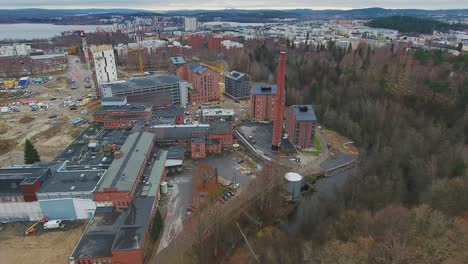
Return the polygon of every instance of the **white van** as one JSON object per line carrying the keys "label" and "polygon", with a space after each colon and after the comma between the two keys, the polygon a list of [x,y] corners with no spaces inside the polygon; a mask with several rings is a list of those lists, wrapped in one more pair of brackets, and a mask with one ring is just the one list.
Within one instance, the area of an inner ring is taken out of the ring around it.
{"label": "white van", "polygon": [[64,225],[61,220],[52,220],[45,222],[43,225],[43,229],[47,230],[52,229],[60,228],[64,228]]}

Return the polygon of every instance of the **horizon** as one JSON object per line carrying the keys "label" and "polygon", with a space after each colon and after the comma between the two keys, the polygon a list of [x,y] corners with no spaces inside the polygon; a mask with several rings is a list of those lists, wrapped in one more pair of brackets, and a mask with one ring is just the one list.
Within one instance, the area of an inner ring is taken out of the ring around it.
{"label": "horizon", "polygon": [[83,0],[79,2],[67,0],[60,1],[52,0],[19,0],[12,2],[4,0],[0,0],[0,9],[4,10],[25,9],[76,10],[83,9],[127,9],[147,11],[157,11],[161,12],[174,11],[182,11],[205,10],[209,11],[230,9],[241,10],[292,10],[297,9],[326,10],[346,10],[375,8],[392,9],[396,10],[401,9],[437,10],[460,9],[468,9],[468,2],[462,2],[454,0],[441,1],[439,0],[414,0],[410,2],[405,0],[383,0],[379,1],[369,0],[315,0],[313,4],[306,0],[293,0],[286,3],[279,0],[241,0],[234,2],[228,2],[220,3],[216,0],[207,0],[201,3],[194,0],[135,0],[131,2],[124,0],[104,0],[97,2],[93,0]]}

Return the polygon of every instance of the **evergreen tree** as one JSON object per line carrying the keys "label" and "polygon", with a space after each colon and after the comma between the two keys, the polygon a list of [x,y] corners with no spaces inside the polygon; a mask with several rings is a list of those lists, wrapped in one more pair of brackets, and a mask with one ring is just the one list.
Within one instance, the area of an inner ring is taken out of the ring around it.
{"label": "evergreen tree", "polygon": [[32,164],[36,162],[40,162],[40,157],[37,151],[34,146],[29,139],[26,139],[25,145],[24,148],[24,160],[25,164]]}

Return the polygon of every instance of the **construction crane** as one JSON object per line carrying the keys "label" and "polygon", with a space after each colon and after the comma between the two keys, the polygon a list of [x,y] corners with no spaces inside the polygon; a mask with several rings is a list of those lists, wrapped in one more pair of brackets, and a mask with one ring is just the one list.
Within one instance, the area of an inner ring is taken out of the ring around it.
{"label": "construction crane", "polygon": [[144,48],[143,46],[139,44],[139,45],[130,49],[129,48],[129,52],[137,52],[138,60],[139,70],[142,74],[144,71],[144,67],[143,52]]}

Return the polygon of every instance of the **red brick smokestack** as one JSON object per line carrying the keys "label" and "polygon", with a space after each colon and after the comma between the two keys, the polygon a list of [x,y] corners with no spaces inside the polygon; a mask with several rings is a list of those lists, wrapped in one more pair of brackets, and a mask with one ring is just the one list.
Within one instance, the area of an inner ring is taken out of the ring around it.
{"label": "red brick smokestack", "polygon": [[280,148],[282,137],[283,120],[285,101],[285,78],[286,64],[287,52],[281,51],[279,58],[279,64],[277,78],[277,89],[275,109],[274,118],[273,128],[272,145],[272,149],[276,150]]}

